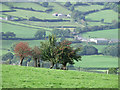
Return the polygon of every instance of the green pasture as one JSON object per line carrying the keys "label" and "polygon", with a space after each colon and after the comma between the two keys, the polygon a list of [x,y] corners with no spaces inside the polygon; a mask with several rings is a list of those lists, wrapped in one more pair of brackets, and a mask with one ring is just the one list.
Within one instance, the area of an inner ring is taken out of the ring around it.
{"label": "green pasture", "polygon": [[97,26],[106,25],[106,24],[99,22],[87,22],[88,26]]}
{"label": "green pasture", "polygon": [[2,40],[2,48],[9,49],[10,49],[13,44],[20,42],[28,42],[29,46],[32,47],[36,46],[40,46],[40,42],[44,40]]}
{"label": "green pasture", "polygon": [[[16,9],[15,8],[16,12],[5,12],[4,14],[12,15],[13,16],[22,17],[28,19],[31,17],[33,17],[33,16],[40,19],[59,19],[51,14],[55,13],[70,14],[71,12],[65,8],[61,6],[56,3],[51,2],[51,3],[48,4],[51,6],[53,6],[54,10],[50,13],[40,12],[31,11],[25,10]],[[45,10],[42,8],[45,8],[37,4],[33,3],[19,3],[21,4],[17,3],[9,3],[10,5],[13,4],[13,6],[27,7],[31,8],[30,7],[42,10]]]}
{"label": "green pasture", "polygon": [[[30,38],[34,37],[35,33],[38,31],[36,30],[45,30],[41,28],[42,29],[37,29],[29,27],[21,26],[15,25],[4,23],[2,23],[2,32],[14,32],[16,35],[16,37],[23,38]],[[49,34],[51,33],[47,31],[46,32],[48,36]]]}
{"label": "green pasture", "polygon": [[77,48],[81,46],[82,44],[82,46],[89,45],[93,46],[98,49],[98,53],[102,53],[102,50],[109,45],[97,45],[84,43],[83,42],[81,43],[72,43],[71,46]]}
{"label": "green pasture", "polygon": [[[10,21],[6,20],[8,21],[2,20],[2,23],[6,23],[15,25],[25,27],[38,29],[43,29],[48,31],[53,29],[49,28],[41,27],[39,26],[29,25],[29,22],[28,24],[16,22],[17,21]],[[0,19],[0,21],[1,21],[1,20]]]}
{"label": "green pasture", "polygon": [[11,5],[15,7],[20,7],[27,8],[31,8],[37,10],[42,10],[43,11],[47,9],[48,8],[43,7],[40,5],[33,2],[9,2],[9,5]]}
{"label": "green pasture", "polygon": [[80,72],[78,71],[74,71],[64,70],[66,71],[60,70],[50,69],[40,68],[30,67],[20,66],[6,65],[2,65],[2,88],[118,88],[118,76],[116,75],[98,74],[96,73]]}
{"label": "green pasture", "polygon": [[52,27],[62,26],[60,27],[65,26],[72,26],[76,27],[81,25],[76,23],[70,22],[42,22],[28,21],[21,21],[18,23],[29,24],[33,26],[36,26],[41,27],[39,26],[48,27],[54,26]]}
{"label": "green pasture", "polygon": [[93,10],[98,10],[103,9],[104,6],[102,5],[91,5],[89,6],[76,6],[75,9],[76,10],[80,11],[85,12]]}
{"label": "green pasture", "polygon": [[0,8],[0,11],[11,10],[9,7],[1,3],[0,2],[0,6],[3,8]]}
{"label": "green pasture", "polygon": [[101,68],[105,68],[118,67],[118,59],[119,58],[110,56],[96,55],[90,55],[88,56],[82,56],[82,61],[80,62],[75,62],[75,66],[80,67],[94,67]]}
{"label": "green pasture", "polygon": [[28,19],[31,17],[35,17],[41,19],[55,19],[57,18],[51,15],[53,14],[49,14],[44,12],[37,12],[25,10],[16,9],[16,12],[5,12],[4,14],[12,15],[13,16],[22,17]]}
{"label": "green pasture", "polygon": [[105,22],[109,22],[110,24],[113,20],[117,20],[118,22],[118,13],[112,10],[103,10],[101,11],[89,14],[85,17],[86,19],[99,20],[104,19]]}
{"label": "green pasture", "polygon": [[89,32],[82,34],[83,37],[88,38],[89,38],[89,36],[92,38],[100,38],[113,39],[118,39],[118,29],[111,29],[107,30],[103,30],[99,31]]}
{"label": "green pasture", "polygon": [[66,14],[70,14],[71,12],[71,11],[64,7],[60,5],[55,2],[48,3],[50,4],[48,5],[53,6],[53,10],[54,9],[52,13],[57,13]]}
{"label": "green pasture", "polygon": [[102,49],[103,51],[105,47],[108,47],[108,45],[91,45],[98,49],[98,53],[102,53]]}

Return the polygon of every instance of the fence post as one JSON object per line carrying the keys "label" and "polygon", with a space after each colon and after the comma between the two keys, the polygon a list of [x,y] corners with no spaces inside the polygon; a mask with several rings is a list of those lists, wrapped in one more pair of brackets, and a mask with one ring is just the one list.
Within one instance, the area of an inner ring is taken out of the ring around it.
{"label": "fence post", "polygon": [[78,69],[80,72],[80,65]]}
{"label": "fence post", "polygon": [[107,71],[107,75],[109,71],[107,69],[106,73]]}

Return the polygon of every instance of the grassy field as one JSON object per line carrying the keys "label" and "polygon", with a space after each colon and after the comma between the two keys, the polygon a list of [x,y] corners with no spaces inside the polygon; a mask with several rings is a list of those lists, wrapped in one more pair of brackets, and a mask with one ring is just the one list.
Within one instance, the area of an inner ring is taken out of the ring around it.
{"label": "grassy field", "polygon": [[57,18],[51,15],[53,14],[49,14],[42,12],[36,12],[25,10],[16,9],[16,12],[6,12],[5,14],[11,15],[19,17],[22,17],[28,19],[31,17],[33,17],[33,16],[40,19],[55,19]]}
{"label": "grassy field", "polygon": [[92,5],[88,6],[77,6],[76,5],[75,10],[79,10],[80,11],[85,12],[93,10],[99,10],[103,8],[105,6],[101,5]]}
{"label": "grassy field", "polygon": [[54,9],[52,13],[59,13],[66,14],[70,14],[71,12],[71,11],[61,6],[55,2],[49,3],[50,6],[55,6],[53,7]]}
{"label": "grassy field", "polygon": [[118,22],[118,13],[112,10],[102,10],[104,11],[100,11],[95,13],[89,14],[85,17],[86,19],[99,20],[104,19],[105,22],[107,22],[111,23],[113,19],[114,20],[117,20]]}
{"label": "grassy field", "polygon": [[102,50],[109,45],[91,45],[98,49],[98,53],[102,53]]}
{"label": "grassy field", "polygon": [[93,55],[89,56],[82,56],[82,61],[81,62],[77,62],[76,61],[75,66],[80,67],[78,66],[83,67],[96,67],[103,68],[114,67],[118,67],[118,59],[119,58],[110,56],[96,55]]}
{"label": "grassy field", "polygon": [[[23,38],[30,38],[34,37],[34,36],[37,31],[38,30],[43,30],[41,27],[41,29],[37,29],[29,27],[23,26],[14,25],[5,23],[2,23],[2,31],[5,32],[9,32],[7,31],[14,32],[16,35],[16,37]],[[46,32],[48,36],[50,33],[50,32]],[[24,33],[23,34],[23,32],[24,32]]]}
{"label": "grassy field", "polygon": [[65,26],[72,26],[76,27],[81,25],[73,22],[51,22],[53,23],[49,22],[41,22],[29,21],[30,22],[26,21],[20,21],[20,23],[22,23],[29,24],[35,26],[33,25],[40,26],[44,26],[49,27],[54,26],[52,27],[62,26],[60,27]]}
{"label": "grassy field", "polygon": [[[56,3],[49,3],[50,6],[53,6],[54,10],[50,13],[40,12],[31,11],[25,10],[16,9],[15,8],[16,12],[6,12],[3,14],[14,15],[12,16],[22,17],[27,19],[34,16],[35,17],[41,19],[59,19],[51,14],[56,13],[69,14],[72,12],[70,11],[65,8],[61,6]],[[19,3],[21,4],[17,3],[9,3],[9,4],[14,6],[23,7],[28,8],[26,7],[31,8],[32,7],[34,9],[38,10],[39,9],[43,10],[47,9],[37,4],[33,3]]]}
{"label": "grassy field", "polygon": [[18,66],[6,65],[2,65],[2,87],[5,88],[118,88],[118,79],[117,75],[115,75],[100,74],[84,72],[72,71],[67,71],[57,70],[41,68],[30,67]]}
{"label": "grassy field", "polygon": [[23,40],[25,41],[19,40],[2,40],[2,48],[10,49],[11,46],[15,43],[22,42],[20,41],[24,42],[28,42],[28,44],[32,47],[36,46],[40,46],[40,42],[44,40]]}
{"label": "grassy field", "polygon": [[35,3],[30,2],[32,3],[26,2],[18,2],[20,3],[16,2],[17,3],[13,2],[10,2],[9,5],[11,5],[15,7],[19,7],[30,8],[37,10],[43,10],[43,11],[47,9],[48,8],[42,7],[42,6]]}
{"label": "grassy field", "polygon": [[95,26],[106,25],[106,24],[99,22],[87,22],[88,26]]}
{"label": "grassy field", "polygon": [[96,38],[94,37],[99,38],[113,39],[118,39],[118,29],[110,29],[108,30],[103,30],[99,31],[89,32],[82,34],[83,37],[89,38],[89,36],[92,38]]}
{"label": "grassy field", "polygon": [[2,8],[0,8],[0,11],[10,10],[10,8],[9,7],[5,5],[0,3],[0,6],[2,6]]}

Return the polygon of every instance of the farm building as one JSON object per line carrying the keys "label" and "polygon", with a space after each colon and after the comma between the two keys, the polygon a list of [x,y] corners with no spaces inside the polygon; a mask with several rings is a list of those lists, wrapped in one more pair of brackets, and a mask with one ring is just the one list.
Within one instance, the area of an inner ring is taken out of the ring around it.
{"label": "farm building", "polygon": [[69,14],[66,16],[69,18],[72,16]]}
{"label": "farm building", "polygon": [[64,15],[66,14],[56,13],[55,13],[51,15],[56,16],[63,18],[66,18],[64,17],[69,18],[72,16],[70,14]]}
{"label": "farm building", "polygon": [[73,37],[75,38],[73,39],[78,40],[82,40],[82,39],[81,35],[77,35]]}
{"label": "farm building", "polygon": [[92,38],[91,37],[90,42],[95,42],[96,44],[107,43],[110,41],[108,39],[100,38]]}
{"label": "farm building", "polygon": [[54,16],[58,16],[58,13],[53,13],[55,14],[51,14]]}

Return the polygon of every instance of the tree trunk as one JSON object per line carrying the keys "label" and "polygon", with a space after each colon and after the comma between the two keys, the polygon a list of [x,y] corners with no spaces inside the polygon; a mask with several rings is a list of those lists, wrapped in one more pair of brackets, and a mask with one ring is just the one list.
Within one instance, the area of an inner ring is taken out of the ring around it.
{"label": "tree trunk", "polygon": [[23,61],[24,57],[21,57],[20,60],[20,66],[22,66]]}
{"label": "tree trunk", "polygon": [[66,64],[68,63],[64,63],[63,66],[63,70],[66,70]]}
{"label": "tree trunk", "polygon": [[40,60],[38,58],[38,61],[37,66],[40,67]]}
{"label": "tree trunk", "polygon": [[37,58],[35,58],[34,61],[34,67],[37,67]]}
{"label": "tree trunk", "polygon": [[53,61],[50,67],[51,70],[54,66],[54,63]]}
{"label": "tree trunk", "polygon": [[56,68],[57,70],[58,68],[57,62],[55,66]]}

